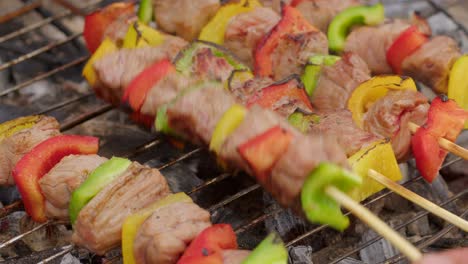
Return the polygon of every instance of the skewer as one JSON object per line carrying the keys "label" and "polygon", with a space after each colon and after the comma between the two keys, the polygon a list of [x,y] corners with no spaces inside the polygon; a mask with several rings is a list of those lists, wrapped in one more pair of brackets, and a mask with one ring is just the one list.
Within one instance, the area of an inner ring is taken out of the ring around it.
{"label": "skewer", "polygon": [[390,227],[384,222],[376,216],[369,210],[363,206],[335,187],[330,186],[325,189],[325,193],[331,197],[349,211],[390,242],[394,246],[412,262],[416,262],[422,258],[422,253],[413,245],[405,239],[398,233]]}
{"label": "skewer", "polygon": [[[465,159],[466,160],[468,160],[468,150],[446,139],[442,137],[438,139],[439,146],[445,150],[450,152]],[[412,122],[408,123],[410,131],[414,134],[421,127],[416,124]]]}
{"label": "skewer", "polygon": [[368,176],[380,183],[389,189],[400,195],[410,201],[416,204],[430,212],[440,217],[450,223],[458,227],[464,231],[468,233],[468,222],[460,217],[440,207],[428,200],[394,182],[390,180],[386,177],[380,173],[372,169],[369,169]]}

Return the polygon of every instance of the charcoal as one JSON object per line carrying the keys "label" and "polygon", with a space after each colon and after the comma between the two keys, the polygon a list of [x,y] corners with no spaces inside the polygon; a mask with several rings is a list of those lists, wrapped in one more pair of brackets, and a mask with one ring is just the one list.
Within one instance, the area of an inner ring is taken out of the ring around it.
{"label": "charcoal", "polygon": [[65,255],[64,256],[60,262],[60,264],[81,264],[80,260],[72,255],[73,254],[68,253]]}
{"label": "charcoal", "polygon": [[353,258],[348,257],[336,263],[339,264],[365,264],[365,262],[358,260],[357,260]]}
{"label": "charcoal", "polygon": [[312,259],[312,251],[313,253],[312,247],[308,246],[295,246],[297,247],[293,247],[289,248],[289,260],[288,262],[292,264],[313,264]]}
{"label": "charcoal", "polygon": [[[376,242],[360,250],[359,252],[361,260],[365,263],[378,263],[383,262],[388,259],[398,254],[398,252],[386,239],[381,239]],[[362,242],[364,243],[376,237],[376,233],[371,230],[367,230],[362,236]]]}
{"label": "charcoal", "polygon": [[457,25],[447,16],[443,13],[442,12],[438,12],[432,16],[427,19],[430,26],[431,26],[433,36],[434,35],[447,35],[447,34],[451,35],[456,31],[457,27]]}
{"label": "charcoal", "polygon": [[[430,235],[433,233],[429,223],[429,220],[427,216],[423,216],[423,217],[408,225],[407,227],[407,231],[408,235],[412,235],[425,236]],[[415,213],[411,213],[411,215],[415,216],[417,214]]]}

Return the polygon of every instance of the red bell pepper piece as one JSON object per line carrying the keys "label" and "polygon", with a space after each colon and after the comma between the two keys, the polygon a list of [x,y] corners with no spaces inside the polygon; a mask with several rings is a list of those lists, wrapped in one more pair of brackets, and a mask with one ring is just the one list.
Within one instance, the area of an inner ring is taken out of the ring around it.
{"label": "red bell pepper piece", "polygon": [[237,249],[238,246],[236,236],[232,228],[229,224],[217,224],[203,230],[191,243],[177,263],[180,264],[194,264],[196,263],[219,264],[223,263],[221,252],[222,250],[231,249]]}
{"label": "red bell pepper piece", "polygon": [[296,7],[298,5],[305,0],[292,0],[290,4],[292,7]]}
{"label": "red bell pepper piece", "polygon": [[432,182],[436,176],[447,154],[447,152],[439,146],[438,142],[439,138],[443,137],[448,140],[455,141],[457,137],[463,128],[465,123],[468,118],[468,112],[458,106],[455,101],[450,100],[446,97],[442,98],[438,97],[432,101],[428,114],[428,119],[425,126],[418,129],[412,138],[412,149],[416,161],[416,165],[421,174],[428,182]]}
{"label": "red bell pepper piece", "polygon": [[271,76],[273,72],[273,67],[271,59],[271,55],[274,51],[283,37],[287,36],[289,34],[301,32],[318,31],[318,30],[304,19],[300,12],[292,6],[284,5],[282,11],[282,19],[278,23],[258,44],[255,51],[255,74],[264,77]]}
{"label": "red bell pepper piece", "polygon": [[270,109],[279,101],[283,98],[288,97],[292,101],[296,101],[301,102],[311,111],[313,110],[312,106],[307,95],[305,91],[301,86],[300,88],[296,79],[292,79],[284,83],[278,84],[274,84],[268,87],[264,88],[253,95],[247,100],[246,106],[249,107],[255,104],[257,104],[264,108]]}
{"label": "red bell pepper piece", "polygon": [[131,108],[135,111],[139,111],[143,105],[145,100],[148,93],[154,85],[164,78],[168,74],[176,71],[174,66],[168,59],[164,59],[155,63],[144,70],[136,77],[133,79],[126,89],[123,96],[122,101],[125,102],[129,102]]}
{"label": "red bell pepper piece", "polygon": [[147,128],[151,128],[153,126],[155,118],[154,116],[144,114],[140,112],[132,112],[130,115],[130,119],[135,122],[142,125]]}
{"label": "red bell pepper piece", "polygon": [[292,134],[278,125],[255,137],[250,139],[239,147],[238,150],[240,154],[248,163],[253,170],[259,182],[264,183],[268,180],[271,170],[276,162],[278,161],[282,154],[286,151],[293,136]]}
{"label": "red bell pepper piece", "polygon": [[121,16],[134,14],[134,3],[128,2],[130,3],[118,2],[107,6],[90,14],[85,17],[83,36],[87,47],[90,52],[94,53],[99,46],[103,38],[105,31],[110,24],[114,21]]}
{"label": "red bell pepper piece", "polygon": [[410,26],[409,28],[402,32],[399,36],[389,48],[387,51],[386,56],[387,61],[392,68],[393,72],[402,75],[402,64],[405,59],[419,48],[428,41],[428,37],[422,33],[418,30],[417,26]]}
{"label": "red bell pepper piece", "polygon": [[37,222],[44,222],[47,220],[45,214],[45,201],[39,185],[38,181],[56,165],[63,157],[74,154],[97,154],[99,146],[99,139],[95,137],[71,135],[60,135],[48,139],[39,144],[28,153],[22,157],[13,170],[13,176],[18,189],[21,195],[26,212],[30,215],[33,220]]}

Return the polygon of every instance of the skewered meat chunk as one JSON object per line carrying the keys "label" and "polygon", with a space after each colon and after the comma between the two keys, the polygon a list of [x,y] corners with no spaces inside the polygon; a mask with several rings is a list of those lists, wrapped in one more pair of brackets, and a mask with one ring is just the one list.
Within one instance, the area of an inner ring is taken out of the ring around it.
{"label": "skewered meat chunk", "polygon": [[314,31],[300,32],[288,34],[281,40],[276,48],[271,55],[272,65],[274,65],[273,70],[273,79],[276,81],[284,79],[293,74],[301,74],[303,70],[303,67],[311,56],[315,54],[328,54],[328,40],[325,34],[318,30]]}
{"label": "skewered meat chunk", "polygon": [[69,220],[69,202],[72,192],[80,186],[84,182],[91,172],[95,170],[100,165],[108,159],[95,155],[69,155],[64,158],[55,166],[42,178],[39,181],[42,192],[46,199],[45,204],[46,214],[47,218],[52,219]]}
{"label": "skewered meat chunk", "polygon": [[215,14],[220,7],[220,0],[175,0],[171,1],[163,0],[153,0],[155,18],[158,25],[162,30],[168,33],[174,33],[189,41],[194,40],[199,34],[201,30]]}
{"label": "skewered meat chunk", "polygon": [[[381,74],[392,73],[392,70],[386,59],[386,52],[402,32],[412,25],[408,20],[395,19],[374,27],[368,26],[361,27],[351,32],[347,38],[344,50],[356,53],[358,55],[365,61],[373,74]],[[418,19],[417,21],[413,21],[418,27],[421,32],[430,36],[431,32],[428,32],[428,27]]]}
{"label": "skewered meat chunk", "polygon": [[179,38],[167,35],[165,35],[165,40],[163,44],[155,47],[144,47],[136,49],[122,49],[116,52],[110,54],[96,61],[93,66],[97,73],[99,79],[98,82],[97,92],[101,97],[114,104],[119,104],[124,91],[128,84],[142,71],[153,63],[165,58],[174,58],[177,54],[187,43],[183,40]]}
{"label": "skewered meat chunk", "polygon": [[158,209],[147,219],[139,229],[134,244],[134,253],[136,262],[142,264],[148,263],[169,264],[176,263],[191,241],[202,231],[211,225],[209,212],[201,208],[193,202],[178,202]]}
{"label": "skewered meat chunk", "polygon": [[17,162],[27,153],[40,143],[49,138],[60,134],[60,126],[56,119],[51,117],[43,116],[31,127],[22,130],[6,138],[2,141],[0,141],[0,185],[11,185],[15,183],[11,173]]}
{"label": "skewered meat chunk", "polygon": [[224,57],[219,57],[214,54],[213,50],[207,47],[199,49],[194,57],[194,62],[191,69],[193,74],[201,79],[209,80],[213,80],[225,82],[229,77],[234,68]]}
{"label": "skewered meat chunk", "polygon": [[241,264],[246,257],[252,252],[248,250],[224,250],[221,252],[223,259],[223,264]]}
{"label": "skewered meat chunk", "polygon": [[374,135],[358,127],[357,126],[352,118],[352,115],[350,111],[344,109],[329,113],[321,114],[319,123],[312,125],[310,131],[322,134],[333,136],[337,139],[338,143],[346,153],[347,156],[351,156],[363,147],[382,138],[376,135]]}
{"label": "skewered meat chunk", "polygon": [[141,112],[148,115],[155,116],[159,108],[165,104],[170,102],[184,89],[192,85],[196,81],[192,78],[187,77],[177,72],[172,72],[162,79],[153,86],[145,99],[144,103],[141,109]]}
{"label": "skewered meat chunk", "polygon": [[114,41],[118,46],[121,46],[126,35],[130,24],[138,20],[137,16],[135,14],[131,13],[125,13],[120,16],[110,24],[107,26],[104,32],[102,40],[103,40],[107,37]]}
{"label": "skewered meat chunk", "polygon": [[235,129],[233,133],[229,135],[223,144],[220,151],[219,156],[226,163],[234,168],[246,171],[251,175],[253,175],[251,168],[240,155],[237,149],[241,144],[275,126],[280,124],[284,127],[290,127],[280,116],[269,110],[264,109],[257,105],[254,105],[249,111],[241,124]]}
{"label": "skewered meat chunk", "polygon": [[461,56],[460,50],[456,41],[449,37],[445,36],[436,36],[405,59],[402,64],[403,73],[420,81],[433,89],[439,93],[447,93],[448,83],[448,79],[452,65],[453,65],[457,58]]}
{"label": "skewered meat chunk", "polygon": [[418,125],[423,125],[426,121],[429,107],[428,100],[424,95],[415,91],[404,90],[400,91],[389,91],[386,96],[382,97],[373,104],[365,114],[363,118],[363,125],[364,129],[378,136],[392,139],[392,147],[398,162],[407,158],[410,152],[411,142],[411,133],[408,127],[408,123],[412,122]]}
{"label": "skewered meat chunk", "polygon": [[275,198],[282,206],[295,209],[296,211],[300,211],[300,193],[305,180],[311,171],[321,162],[332,162],[345,168],[349,166],[344,152],[335,139],[327,135],[310,133],[308,134],[297,133],[289,145],[287,150],[276,163],[273,168],[271,175],[270,186],[265,186]]}
{"label": "skewered meat chunk", "polygon": [[75,244],[86,248],[93,252],[101,255],[114,247],[118,246],[121,238],[121,227],[126,217],[144,208],[150,204],[168,195],[170,191],[165,178],[160,173],[158,170],[133,162],[125,172],[101,190],[80,212],[76,222],[72,239]]}
{"label": "skewered meat chunk", "polygon": [[279,15],[269,8],[258,7],[251,11],[246,13],[242,13],[232,18],[226,27],[224,39],[224,46],[230,50],[244,63],[250,67],[253,67],[253,53],[258,42],[263,37],[277,24],[280,19]]}
{"label": "skewered meat chunk", "polygon": [[218,121],[221,117],[235,102],[232,96],[225,90],[221,84],[206,82],[195,88],[188,88],[193,90],[188,92],[181,97],[177,99],[175,103],[169,105],[167,111],[169,126],[176,131],[183,131],[185,136],[195,143],[209,144],[214,130]]}
{"label": "skewered meat chunk", "polygon": [[246,81],[234,79],[230,81],[229,86],[230,91],[235,98],[241,102],[245,104],[250,97],[254,94],[259,91],[263,88],[271,85],[275,82],[271,78],[265,77],[256,77]]}
{"label": "skewered meat chunk", "polygon": [[287,5],[291,4],[292,0],[260,0],[261,4],[266,7],[273,9],[275,12],[280,13],[281,13],[281,7],[282,3]]}
{"label": "skewered meat chunk", "polygon": [[299,0],[295,6],[303,15],[307,20],[310,23],[319,29],[323,32],[327,32],[329,25],[335,16],[342,11],[350,7],[355,6],[360,4],[360,0]]}
{"label": "skewered meat chunk", "polygon": [[332,111],[338,109],[345,109],[347,106],[347,102],[351,94],[358,85],[366,80],[370,79],[370,71],[367,65],[357,54],[351,53],[345,53],[340,60],[333,65],[329,66],[322,65],[321,75],[313,93],[311,101],[315,108],[320,111]]}

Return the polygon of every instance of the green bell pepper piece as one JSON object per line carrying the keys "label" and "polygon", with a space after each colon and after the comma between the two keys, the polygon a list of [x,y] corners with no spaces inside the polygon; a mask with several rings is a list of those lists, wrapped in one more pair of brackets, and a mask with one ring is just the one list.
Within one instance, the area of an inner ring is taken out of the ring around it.
{"label": "green bell pepper piece", "polygon": [[363,24],[368,25],[375,25],[379,24],[383,22],[385,18],[384,10],[384,6],[380,3],[370,6],[361,6],[351,7],[343,11],[336,16],[332,21],[329,27],[328,31],[329,49],[334,52],[341,52],[344,47],[347,35],[351,28],[355,25]]}
{"label": "green bell pepper piece", "polygon": [[325,193],[326,187],[332,185],[344,192],[348,192],[362,183],[362,178],[355,174],[347,171],[340,167],[334,164],[326,162],[322,162],[308,176],[303,186],[301,193],[301,198],[302,208],[308,220],[322,224],[326,224],[338,230],[342,231],[349,226],[349,218],[342,213],[339,204]]}
{"label": "green bell pepper piece", "polygon": [[142,23],[148,24],[153,18],[153,12],[152,1],[150,0],[141,0],[140,3],[138,10],[138,17],[139,21],[144,22]]}
{"label": "green bell pepper piece", "polygon": [[77,218],[79,213],[84,206],[108,184],[123,173],[130,166],[131,162],[130,160],[123,158],[116,157],[112,157],[111,159],[102,164],[94,170],[84,182],[72,193],[69,206],[69,210],[70,220],[73,225]]}
{"label": "green bell pepper piece", "polygon": [[315,55],[310,57],[308,62],[305,67],[304,73],[301,77],[301,80],[309,97],[311,97],[316,87],[319,80],[323,65],[328,66],[332,66],[342,58],[338,56],[328,55]]}
{"label": "green bell pepper piece", "polygon": [[310,125],[313,124],[317,123],[320,121],[320,117],[314,114],[305,114],[301,112],[295,112],[288,117],[288,122],[292,125],[298,129],[303,133],[307,133],[310,129]]}
{"label": "green bell pepper piece", "polygon": [[288,253],[285,247],[283,242],[276,233],[272,233],[266,237],[250,254],[241,264],[288,264]]}

